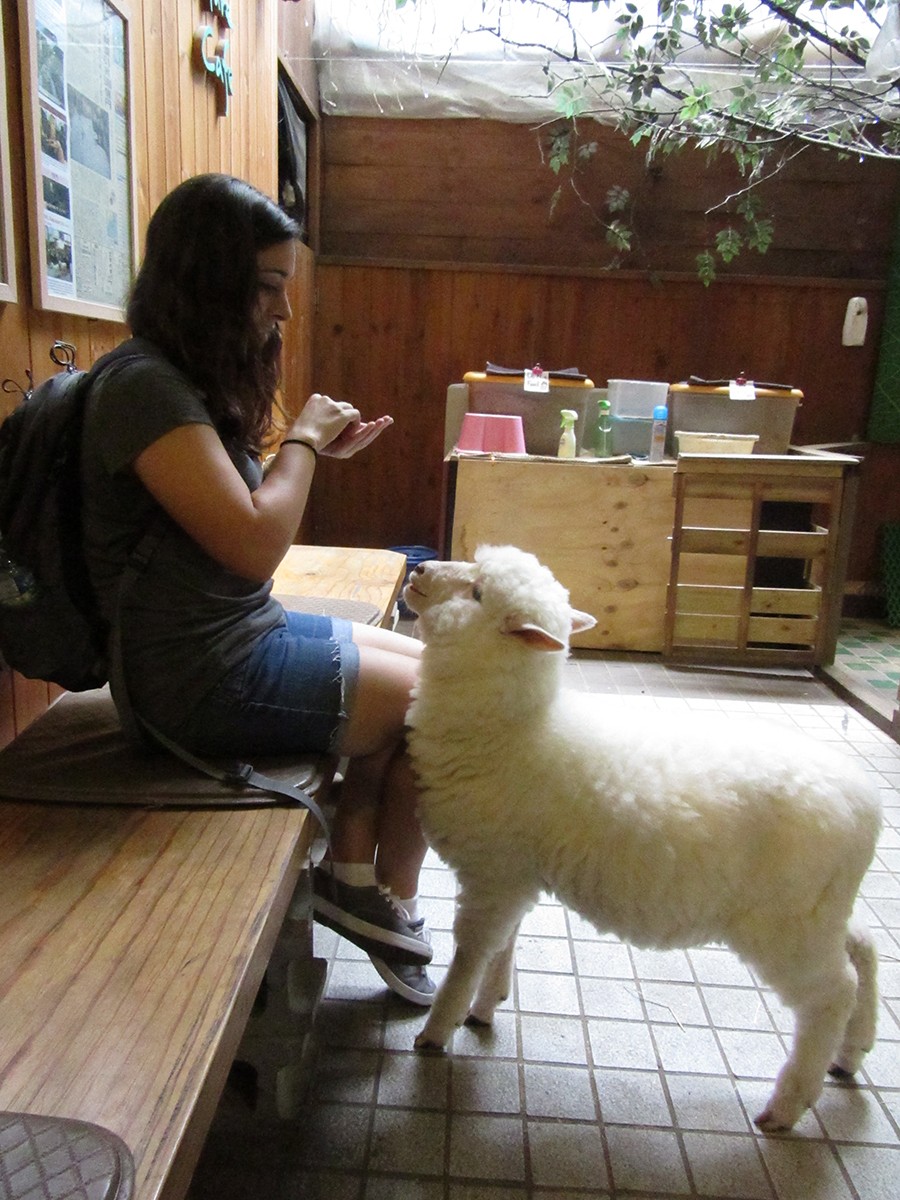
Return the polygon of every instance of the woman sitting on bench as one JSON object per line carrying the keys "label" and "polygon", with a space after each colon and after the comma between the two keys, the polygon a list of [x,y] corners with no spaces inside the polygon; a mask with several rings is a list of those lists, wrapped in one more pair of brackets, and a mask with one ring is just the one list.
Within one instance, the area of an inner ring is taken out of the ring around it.
{"label": "woman sitting on bench", "polygon": [[350,758],[333,826],[331,863],[313,876],[316,916],[365,950],[388,987],[416,1004],[430,1005],[435,988],[424,967],[432,953],[417,905],[418,874],[426,850],[416,816],[416,785],[404,746],[404,718],[418,667],[420,643],[391,631],[332,618],[286,612],[271,594],[273,573],[292,543],[301,522],[319,455],[345,459],[365,448],[392,423],[390,416],[364,421],[355,406],[317,393],[310,396],[264,476],[259,455],[275,424],[282,323],[292,315],[288,297],[299,228],[274,202],[245,182],[223,175],[202,175],[183,182],[163,200],[148,225],[145,256],[128,302],[129,348],[137,354],[102,372],[89,397],[82,452],[85,533],[92,578],[108,619],[116,612],[117,587],[131,550],[154,522],[165,531],[144,571],[122,598],[119,615],[124,681],[133,710],[186,749],[198,754],[238,756],[315,752]]}

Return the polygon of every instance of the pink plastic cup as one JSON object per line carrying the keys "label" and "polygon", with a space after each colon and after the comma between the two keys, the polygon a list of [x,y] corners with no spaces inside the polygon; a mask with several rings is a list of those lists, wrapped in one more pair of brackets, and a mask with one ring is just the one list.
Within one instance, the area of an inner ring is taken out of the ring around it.
{"label": "pink plastic cup", "polygon": [[525,454],[524,434],[521,415],[509,415],[485,414],[468,412],[464,414],[457,449],[500,453],[510,453]]}

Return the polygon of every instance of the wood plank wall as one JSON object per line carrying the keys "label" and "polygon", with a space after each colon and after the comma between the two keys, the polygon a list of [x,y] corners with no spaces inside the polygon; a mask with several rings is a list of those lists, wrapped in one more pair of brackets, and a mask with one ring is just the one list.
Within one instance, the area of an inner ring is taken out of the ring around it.
{"label": "wood plank wall", "polygon": [[[724,161],[710,163],[700,154],[669,158],[660,171],[647,171],[642,155],[614,131],[594,130],[600,151],[552,207],[557,179],[544,163],[546,135],[523,125],[473,120],[401,120],[323,117],[324,184],[314,346],[314,386],[360,403],[367,413],[391,412],[397,425],[365,456],[346,464],[322,464],[314,492],[316,541],[372,545],[439,544],[444,406],[447,385],[489,360],[509,365],[577,366],[602,385],[610,376],[678,381],[694,374],[713,379],[744,371],[758,379],[790,383],[806,394],[795,425],[795,441],[843,442],[865,436],[900,189],[897,164],[853,162],[820,152],[804,153],[763,194],[775,215],[775,240],[765,257],[751,252],[722,270],[719,280],[705,289],[693,270],[694,258],[717,219],[705,207],[740,184]],[[869,455],[849,578],[864,582],[877,579],[878,523],[900,517],[896,447],[876,447]],[[639,194],[637,250],[615,268],[595,212],[609,185],[619,182]],[[858,294],[869,300],[869,333],[864,347],[843,347],[841,334],[847,301]]]}
{"label": "wood plank wall", "polygon": [[[181,180],[202,171],[219,170],[242,176],[274,196],[277,186],[276,77],[280,21],[303,22],[309,19],[312,4],[261,3],[256,0],[231,0],[232,24],[230,56],[234,85],[229,117],[220,117],[209,77],[192,69],[191,54],[193,31],[210,19],[199,0],[130,0],[133,43],[132,91],[135,131],[134,151],[137,186],[136,225],[141,243],[149,216],[162,197]],[[41,311],[31,304],[24,163],[25,146],[22,115],[18,12],[16,0],[2,0],[12,166],[12,195],[19,303],[0,305],[0,379],[12,378],[24,384],[30,368],[37,383],[53,371],[47,352],[57,337],[77,344],[80,365],[88,365],[128,334],[123,325]],[[24,678],[4,667],[0,671],[0,746],[45,709],[57,690]],[[291,360],[300,376],[297,391],[309,388],[309,330],[299,327]],[[297,309],[308,308],[312,291],[311,252],[306,251],[299,271]],[[2,403],[9,410],[15,398],[3,394]]]}

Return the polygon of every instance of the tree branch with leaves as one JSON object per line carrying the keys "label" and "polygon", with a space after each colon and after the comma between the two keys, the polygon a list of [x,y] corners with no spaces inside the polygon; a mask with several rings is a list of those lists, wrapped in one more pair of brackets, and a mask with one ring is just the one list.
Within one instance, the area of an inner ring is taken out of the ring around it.
{"label": "tree branch with leaves", "polygon": [[[708,284],[719,265],[748,249],[764,253],[772,239],[772,220],[764,213],[756,189],[810,145],[863,158],[900,159],[900,68],[871,71],[873,46],[895,0],[751,0],[710,4],[697,0],[658,0],[654,5],[631,0],[483,0],[470,32],[488,32],[513,53],[542,56],[548,100],[556,112],[547,162],[577,190],[578,168],[597,146],[586,123],[590,119],[614,125],[645,151],[647,163],[689,147],[733,156],[744,185],[711,209],[726,208],[738,219],[717,232],[713,244],[698,257],[698,274]],[[629,249],[628,194],[615,187],[606,194],[606,237],[615,252]],[[547,37],[522,37],[517,28],[524,10],[547,24]],[[425,6],[430,0],[394,0],[395,7]]]}

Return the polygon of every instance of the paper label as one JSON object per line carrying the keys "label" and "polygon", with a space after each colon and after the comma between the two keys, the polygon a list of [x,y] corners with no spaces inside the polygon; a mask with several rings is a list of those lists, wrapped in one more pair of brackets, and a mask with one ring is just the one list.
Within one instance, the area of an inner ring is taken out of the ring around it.
{"label": "paper label", "polygon": [[550,390],[550,382],[549,375],[542,370],[539,365],[533,368],[524,370],[524,391],[529,392],[548,393]]}
{"label": "paper label", "polygon": [[729,384],[729,398],[735,400],[752,400],[756,398],[756,391],[755,386],[752,380],[731,380]]}

